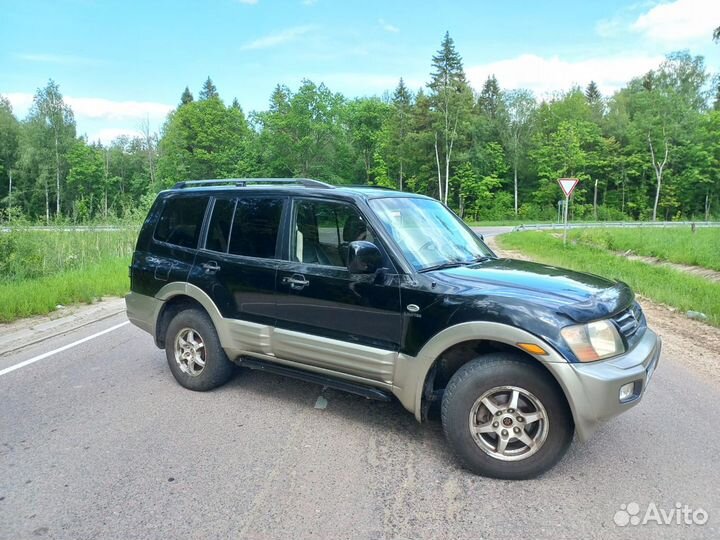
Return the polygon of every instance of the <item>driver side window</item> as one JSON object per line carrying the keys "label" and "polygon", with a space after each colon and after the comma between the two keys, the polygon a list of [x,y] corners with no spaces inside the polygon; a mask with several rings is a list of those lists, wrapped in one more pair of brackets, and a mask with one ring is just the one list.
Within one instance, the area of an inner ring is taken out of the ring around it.
{"label": "driver side window", "polygon": [[346,266],[349,243],[357,240],[376,241],[366,222],[355,207],[345,203],[328,201],[298,200],[295,205],[291,244],[291,256],[293,261],[326,266],[341,267]]}

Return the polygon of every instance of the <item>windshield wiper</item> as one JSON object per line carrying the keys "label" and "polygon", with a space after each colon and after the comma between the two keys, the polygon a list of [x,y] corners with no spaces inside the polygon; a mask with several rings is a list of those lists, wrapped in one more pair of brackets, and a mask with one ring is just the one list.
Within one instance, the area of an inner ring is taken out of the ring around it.
{"label": "windshield wiper", "polygon": [[452,262],[446,262],[428,267],[418,270],[419,274],[420,273],[458,267],[469,263],[458,261],[454,261]]}
{"label": "windshield wiper", "polygon": [[471,260],[467,261],[465,261],[467,265],[468,264],[472,264],[486,261],[491,259],[493,257],[482,255],[477,255],[479,256],[474,256]]}

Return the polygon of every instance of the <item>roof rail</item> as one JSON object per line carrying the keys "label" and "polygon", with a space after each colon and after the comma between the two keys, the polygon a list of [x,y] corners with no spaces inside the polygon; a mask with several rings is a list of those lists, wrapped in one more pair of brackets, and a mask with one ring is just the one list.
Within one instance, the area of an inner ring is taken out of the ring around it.
{"label": "roof rail", "polygon": [[377,185],[365,184],[340,184],[336,187],[354,188],[358,188],[377,189],[384,190],[397,191],[395,188]]}
{"label": "roof rail", "polygon": [[174,185],[172,189],[182,189],[190,187],[195,187],[219,185],[231,185],[237,187],[245,187],[249,184],[298,184],[307,187],[326,189],[332,189],[334,186],[317,180],[304,178],[231,178],[227,179],[188,180],[179,182]]}

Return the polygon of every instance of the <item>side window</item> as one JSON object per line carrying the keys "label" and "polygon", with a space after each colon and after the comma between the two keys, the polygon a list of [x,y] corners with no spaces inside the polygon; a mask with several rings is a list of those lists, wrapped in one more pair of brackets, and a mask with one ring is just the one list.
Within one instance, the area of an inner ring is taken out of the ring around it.
{"label": "side window", "polygon": [[295,205],[295,216],[293,228],[291,252],[293,261],[339,267],[346,266],[348,246],[351,241],[364,240],[375,242],[374,236],[358,210],[349,204],[325,201],[298,200]]}
{"label": "side window", "polygon": [[236,204],[236,200],[222,199],[217,199],[214,204],[211,218],[208,229],[206,244],[206,249],[224,253],[228,251],[229,236]]}
{"label": "side window", "polygon": [[178,246],[192,248],[196,247],[208,200],[208,197],[175,197],[166,200],[154,234],[156,240],[173,244]]}
{"label": "side window", "polygon": [[233,254],[264,258],[275,258],[278,235],[282,211],[284,203],[284,199],[258,198],[240,198],[237,202],[229,243],[229,252]]}

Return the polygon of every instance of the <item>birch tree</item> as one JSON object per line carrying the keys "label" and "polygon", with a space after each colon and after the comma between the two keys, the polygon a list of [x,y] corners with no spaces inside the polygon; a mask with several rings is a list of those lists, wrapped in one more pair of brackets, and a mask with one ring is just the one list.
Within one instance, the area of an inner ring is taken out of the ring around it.
{"label": "birch tree", "polygon": [[[67,170],[66,158],[75,141],[76,132],[74,115],[71,109],[64,101],[58,85],[51,79],[45,88],[39,89],[35,95],[28,117],[28,121],[37,132],[39,147],[38,156],[45,161],[45,165],[52,169],[55,185],[55,214],[61,216],[62,188]],[[46,200],[46,220],[49,220],[49,187],[46,180],[45,188]]]}
{"label": "birch tree", "polygon": [[13,114],[12,108],[9,101],[0,94],[0,177],[7,177],[7,204],[8,212],[12,207],[13,172],[19,156],[19,144],[20,128],[19,123]]}
{"label": "birch tree", "polygon": [[446,204],[448,200],[450,168],[456,143],[461,132],[466,130],[473,99],[464,71],[461,57],[455,48],[454,42],[447,31],[439,50],[432,60],[433,71],[429,85],[431,92],[431,100],[435,117],[435,155],[437,171],[439,199]]}
{"label": "birch tree", "polygon": [[505,149],[513,171],[514,203],[514,214],[518,215],[518,168],[521,157],[526,153],[528,144],[532,133],[532,122],[536,107],[535,99],[530,91],[522,89],[508,92],[504,96],[507,119],[504,127],[501,131]]}

